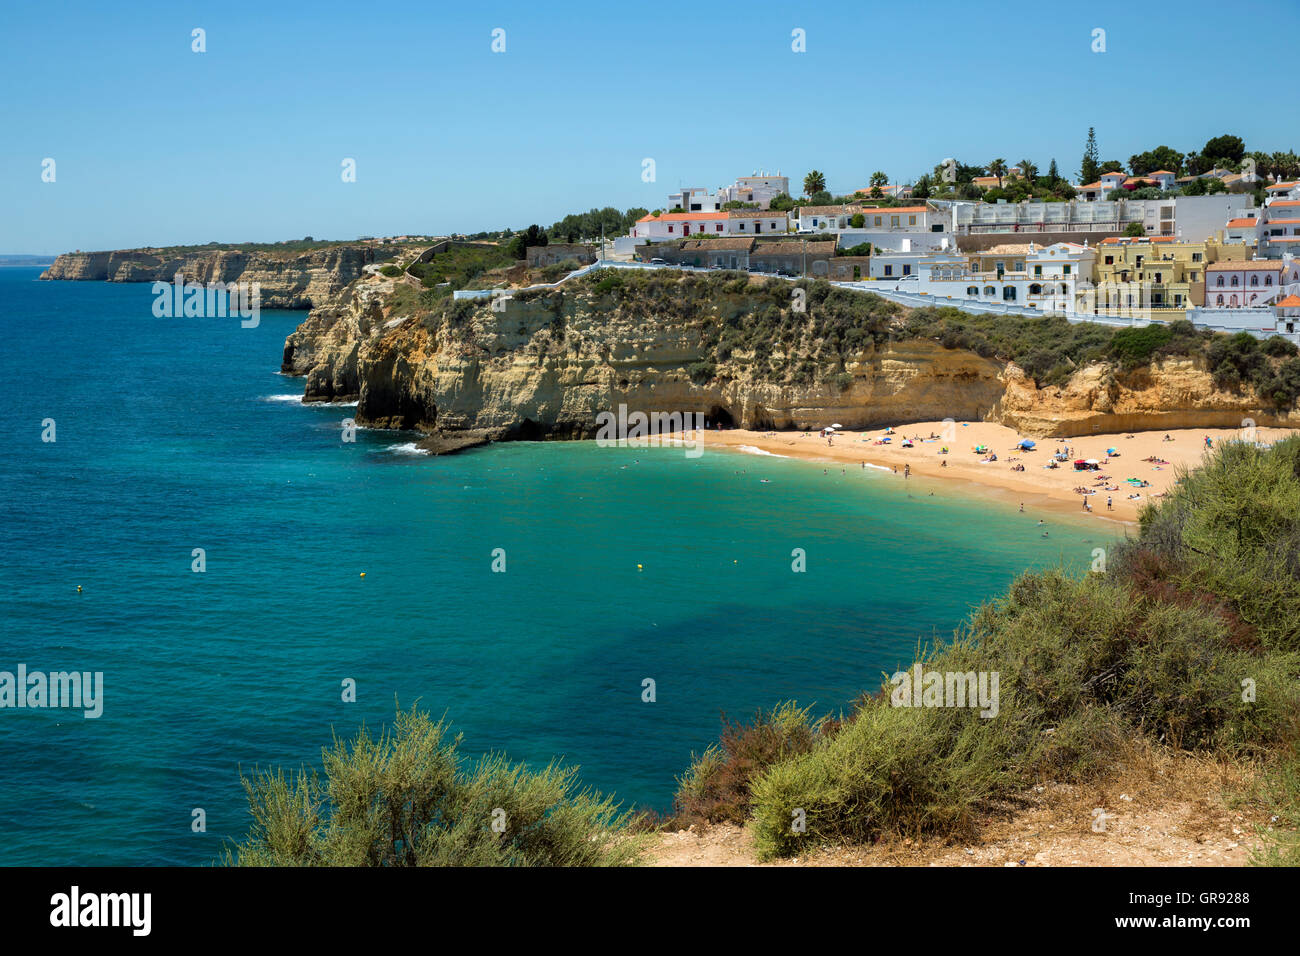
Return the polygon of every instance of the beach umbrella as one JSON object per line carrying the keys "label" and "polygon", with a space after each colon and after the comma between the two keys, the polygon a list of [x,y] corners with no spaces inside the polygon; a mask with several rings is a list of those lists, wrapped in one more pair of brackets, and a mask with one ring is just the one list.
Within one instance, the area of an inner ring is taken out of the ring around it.
{"label": "beach umbrella", "polygon": [[836,423],[829,426],[830,428],[835,429],[844,428],[842,427],[845,427],[838,423]]}
{"label": "beach umbrella", "polygon": [[1113,447],[1107,449],[1107,455],[1113,455],[1117,454],[1117,450]]}
{"label": "beach umbrella", "polygon": [[1091,465],[1096,465],[1100,463],[1098,459],[1087,459],[1084,463]]}

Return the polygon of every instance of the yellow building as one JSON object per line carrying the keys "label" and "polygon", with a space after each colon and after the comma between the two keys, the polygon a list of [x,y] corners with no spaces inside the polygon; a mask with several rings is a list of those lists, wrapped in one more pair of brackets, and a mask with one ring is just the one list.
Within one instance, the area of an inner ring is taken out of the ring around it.
{"label": "yellow building", "polygon": [[1118,237],[1105,239],[1098,245],[1093,282],[1096,286],[1092,312],[1100,315],[1141,318],[1152,321],[1167,322],[1185,318],[1188,307],[1204,305],[1206,267],[1214,262],[1246,260],[1250,249],[1243,243],[1223,243],[1218,236],[1201,242],[1184,242],[1174,237],[1153,236],[1149,237]]}

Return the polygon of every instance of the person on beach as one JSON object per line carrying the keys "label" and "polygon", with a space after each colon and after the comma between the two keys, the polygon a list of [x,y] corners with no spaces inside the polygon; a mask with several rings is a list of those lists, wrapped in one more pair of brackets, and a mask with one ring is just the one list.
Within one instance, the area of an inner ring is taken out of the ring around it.
{"label": "person on beach", "polygon": [[905,479],[910,478],[910,465],[905,464],[904,469],[904,475]]}
{"label": "person on beach", "polygon": [[1112,499],[1108,494],[1107,503],[1107,507],[1108,511],[1113,510]]}
{"label": "person on beach", "polygon": [[1019,511],[1020,513],[1024,513],[1024,506],[1022,501],[1019,506]]}

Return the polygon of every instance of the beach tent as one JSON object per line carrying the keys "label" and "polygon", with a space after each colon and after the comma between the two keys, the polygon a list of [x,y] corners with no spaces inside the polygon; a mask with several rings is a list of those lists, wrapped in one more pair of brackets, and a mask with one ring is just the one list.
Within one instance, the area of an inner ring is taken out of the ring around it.
{"label": "beach tent", "polygon": [[1115,456],[1119,454],[1116,448],[1111,447],[1107,449],[1107,456]]}
{"label": "beach tent", "polygon": [[1087,470],[1088,464],[1086,460],[1078,459],[1080,460],[1075,460],[1074,464],[1075,470]]}

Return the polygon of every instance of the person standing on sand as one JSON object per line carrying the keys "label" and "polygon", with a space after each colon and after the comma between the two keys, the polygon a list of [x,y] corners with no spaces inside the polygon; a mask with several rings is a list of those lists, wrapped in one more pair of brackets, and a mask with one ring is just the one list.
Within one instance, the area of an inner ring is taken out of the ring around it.
{"label": "person standing on sand", "polygon": [[1023,502],[1021,502],[1019,507],[1019,511],[1020,513],[1024,513],[1024,507]]}
{"label": "person standing on sand", "polygon": [[904,469],[904,475],[905,479],[910,478],[910,464],[905,464]]}
{"label": "person standing on sand", "polygon": [[1108,511],[1113,510],[1112,499],[1109,495],[1107,501],[1107,505]]}

